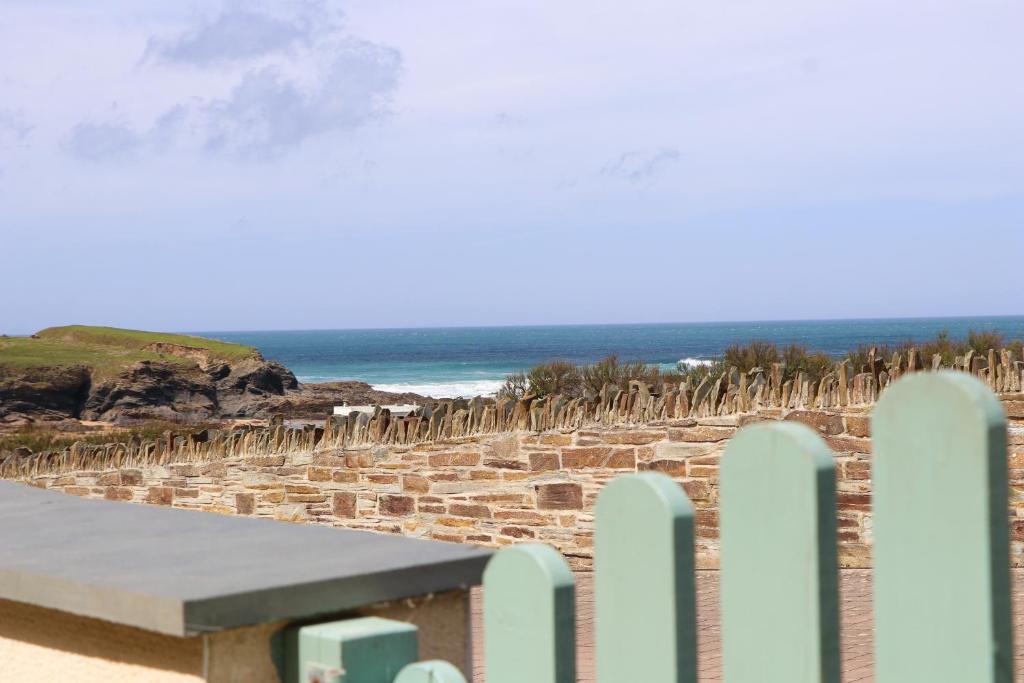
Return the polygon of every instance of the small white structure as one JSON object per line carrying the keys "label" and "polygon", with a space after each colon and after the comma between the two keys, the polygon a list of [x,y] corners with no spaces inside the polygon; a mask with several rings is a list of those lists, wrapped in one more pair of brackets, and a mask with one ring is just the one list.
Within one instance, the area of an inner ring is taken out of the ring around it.
{"label": "small white structure", "polygon": [[[377,406],[373,405],[361,405],[351,406],[346,404],[341,406],[334,406],[333,410],[333,414],[337,416],[347,416],[352,413],[362,413],[373,414]],[[381,405],[380,408],[389,410],[392,416],[397,417],[404,417],[420,407],[416,404],[404,404],[402,405]]]}

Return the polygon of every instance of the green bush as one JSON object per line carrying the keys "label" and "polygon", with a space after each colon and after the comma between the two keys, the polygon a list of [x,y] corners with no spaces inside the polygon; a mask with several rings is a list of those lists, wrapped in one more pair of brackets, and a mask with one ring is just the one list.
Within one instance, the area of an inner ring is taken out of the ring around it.
{"label": "green bush", "polygon": [[[766,374],[771,373],[775,364],[781,364],[783,382],[796,380],[802,372],[811,383],[818,383],[828,374],[836,371],[838,359],[822,352],[809,350],[806,346],[797,344],[781,347],[765,340],[756,340],[746,344],[733,344],[726,349],[722,357],[709,363],[693,366],[679,363],[675,372],[664,373],[656,366],[650,366],[638,361],[622,363],[616,355],[611,355],[591,365],[577,366],[567,361],[551,361],[534,367],[526,373],[510,374],[497,396],[519,399],[528,392],[541,396],[555,394],[577,397],[582,395],[597,396],[606,384],[627,391],[631,381],[638,380],[650,384],[659,392],[667,384],[675,385],[687,381],[693,388],[706,379],[716,379],[734,369],[743,374],[759,368]],[[895,345],[859,346],[842,357],[850,363],[853,374],[869,371],[870,350],[875,348],[875,358],[889,364],[897,352],[906,364],[911,348],[917,348],[922,365],[929,368],[933,354],[940,354],[944,366],[951,366],[955,358],[973,349],[978,354],[986,355],[990,349],[1010,348],[1016,360],[1024,360],[1024,343],[1020,340],[1007,341],[1001,333],[970,330],[966,340],[955,340],[945,331],[938,333],[934,339],[916,344],[908,340]]]}
{"label": "green bush", "polygon": [[638,380],[659,386],[662,380],[659,368],[655,366],[650,366],[638,361],[626,363],[621,363],[616,355],[612,354],[594,364],[581,368],[581,372],[583,388],[588,395],[597,396],[606,384],[627,391],[631,381]]}
{"label": "green bush", "polygon": [[516,401],[521,400],[526,394],[528,390],[529,384],[526,374],[521,372],[507,375],[504,384],[498,391],[496,395],[496,399],[508,399]]}
{"label": "green bush", "polygon": [[571,362],[562,360],[555,360],[540,364],[530,369],[527,374],[527,378],[530,392],[542,396],[559,394],[572,397],[581,395],[582,379],[579,368]]}

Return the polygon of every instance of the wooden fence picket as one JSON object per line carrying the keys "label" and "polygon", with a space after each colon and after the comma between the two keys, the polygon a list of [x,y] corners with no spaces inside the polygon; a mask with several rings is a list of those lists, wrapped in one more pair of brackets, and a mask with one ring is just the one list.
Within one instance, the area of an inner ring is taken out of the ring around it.
{"label": "wooden fence picket", "polygon": [[937,373],[916,373],[901,379],[883,393],[873,417],[874,456],[873,460],[875,660],[876,680],[880,683],[1010,683],[1013,678],[1013,662],[1009,568],[1006,418],[998,399],[984,383],[969,374],[946,371]]}
{"label": "wooden fence picket", "polygon": [[838,683],[840,679],[836,534],[835,476],[833,456],[822,439],[807,426],[795,422],[754,424],[739,431],[727,446],[721,465],[720,484],[721,579],[723,672],[728,683]]}
{"label": "wooden fence picket", "polygon": [[438,659],[411,664],[403,668],[393,683],[466,683],[464,676],[455,666],[447,662]]}
{"label": "wooden fence picket", "polygon": [[598,683],[628,683],[633,680],[648,683],[693,683],[697,674],[693,542],[694,509],[680,486],[670,478],[657,472],[622,476],[609,483],[598,498],[595,513],[595,640]]}
{"label": "wooden fence picket", "polygon": [[575,683],[575,586],[572,574],[561,555],[553,547],[537,544],[528,544],[503,549],[490,560],[484,574],[484,651],[487,683]]}

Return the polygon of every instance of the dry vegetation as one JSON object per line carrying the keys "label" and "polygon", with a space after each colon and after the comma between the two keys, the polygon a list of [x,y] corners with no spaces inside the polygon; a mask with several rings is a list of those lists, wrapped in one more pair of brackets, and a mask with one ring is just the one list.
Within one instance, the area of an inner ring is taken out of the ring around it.
{"label": "dry vegetation", "polygon": [[933,339],[923,342],[906,341],[896,345],[861,346],[838,358],[800,345],[779,346],[771,342],[759,340],[727,347],[722,357],[703,365],[693,366],[680,365],[675,372],[666,372],[657,367],[638,362],[621,363],[614,354],[592,365],[578,365],[562,360],[548,361],[531,368],[528,372],[509,375],[497,397],[518,399],[530,393],[539,396],[559,394],[571,397],[597,395],[605,384],[627,390],[631,381],[642,381],[657,388],[666,383],[673,384],[687,381],[693,386],[708,377],[719,377],[735,368],[741,374],[757,369],[768,372],[778,363],[781,367],[783,381],[794,380],[800,373],[816,384],[842,360],[848,361],[855,372],[866,371],[871,348],[875,348],[875,358],[889,360],[897,353],[905,360],[913,347],[928,365],[935,354],[939,355],[944,366],[950,366],[957,356],[963,356],[970,351],[980,355],[987,354],[989,350],[1010,349],[1016,359],[1024,359],[1024,343],[1020,340],[1008,340],[998,332],[971,330],[966,339],[954,339],[946,332],[941,332]]}

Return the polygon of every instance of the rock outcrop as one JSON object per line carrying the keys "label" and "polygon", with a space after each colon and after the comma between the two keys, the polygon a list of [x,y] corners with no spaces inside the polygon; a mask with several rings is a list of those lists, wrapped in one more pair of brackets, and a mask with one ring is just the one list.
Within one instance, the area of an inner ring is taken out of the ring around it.
{"label": "rock outcrop", "polygon": [[300,385],[293,373],[280,364],[256,356],[233,362],[201,360],[197,365],[158,361],[139,361],[109,378],[95,378],[89,367],[81,366],[16,369],[0,368],[0,425],[59,420],[70,418],[124,423],[139,420],[158,419],[178,421],[195,421],[231,418],[257,418],[280,414],[291,417],[321,416],[340,403],[423,402],[425,398],[414,394],[393,395],[375,391],[363,382],[347,382],[324,385]]}

